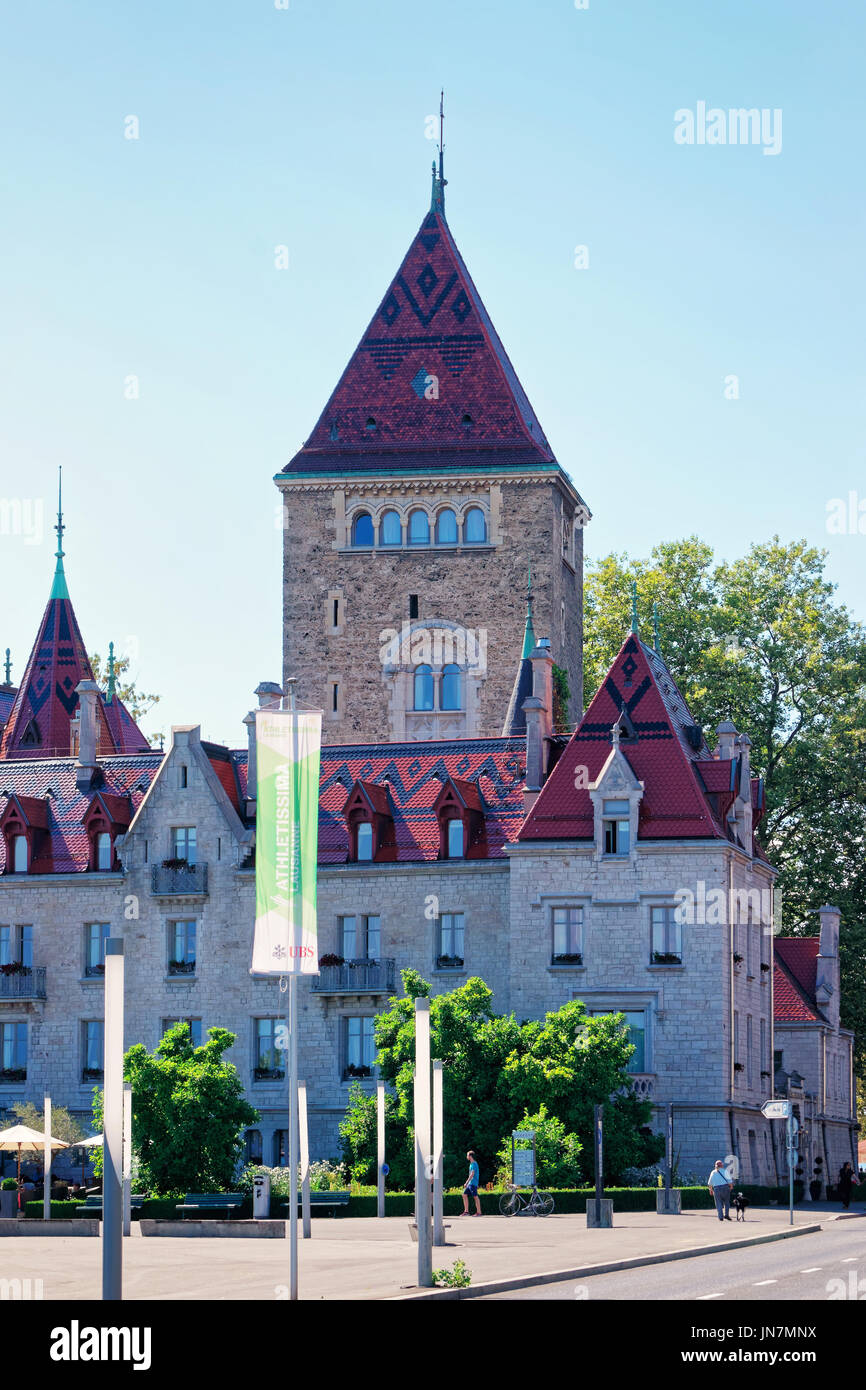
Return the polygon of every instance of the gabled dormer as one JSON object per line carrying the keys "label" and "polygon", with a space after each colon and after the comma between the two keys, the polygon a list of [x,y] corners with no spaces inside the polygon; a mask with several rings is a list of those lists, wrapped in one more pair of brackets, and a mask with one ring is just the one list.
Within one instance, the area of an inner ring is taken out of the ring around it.
{"label": "gabled dormer", "polygon": [[383,862],[397,859],[394,831],[394,818],[387,786],[356,779],[343,806],[341,814],[345,818],[349,841],[349,859],[355,862]]}
{"label": "gabled dormer", "polygon": [[0,814],[0,831],[5,843],[5,873],[23,874],[31,872],[35,861],[39,859],[46,842],[49,828],[48,803],[43,799],[8,793],[5,806]]}
{"label": "gabled dormer", "polygon": [[432,806],[438,820],[440,844],[439,858],[455,860],[485,856],[486,850],[486,826],[483,800],[477,783],[447,776]]}
{"label": "gabled dormer", "polygon": [[596,781],[588,785],[593,812],[595,851],[598,858],[632,861],[636,851],[638,828],[644,784],[636,775],[620,745],[623,726],[630,728],[633,741],[638,742],[631,721],[621,715],[611,728],[612,747]]}
{"label": "gabled dormer", "polygon": [[131,807],[129,799],[97,791],[92,797],[82,820],[88,839],[88,869],[95,872],[109,872],[122,867],[117,859],[116,840],[127,832],[131,818]]}

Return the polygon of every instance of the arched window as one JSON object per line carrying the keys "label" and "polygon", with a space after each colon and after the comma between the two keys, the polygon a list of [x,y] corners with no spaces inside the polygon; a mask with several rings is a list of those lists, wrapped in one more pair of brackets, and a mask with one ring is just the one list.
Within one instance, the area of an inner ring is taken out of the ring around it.
{"label": "arched window", "polygon": [[355,517],[352,527],[352,546],[374,546],[374,530],[371,516],[367,512],[362,512]]}
{"label": "arched window", "polygon": [[447,665],[443,668],[441,684],[440,709],[453,711],[462,709],[461,698],[461,678],[459,666],[454,665]]}
{"label": "arched window", "polygon": [[428,665],[421,665],[416,668],[414,675],[414,710],[432,711],[434,707],[434,686],[432,668]]}
{"label": "arched window", "polygon": [[373,827],[370,821],[360,821],[357,826],[357,859],[360,862],[373,860]]}
{"label": "arched window", "polygon": [[402,525],[399,513],[394,510],[388,510],[382,516],[380,528],[380,544],[384,546],[398,546],[402,544]]}
{"label": "arched window", "polygon": [[415,510],[409,516],[409,545],[430,545],[430,526],[427,514],[421,510]]}
{"label": "arched window", "polygon": [[442,511],[438,514],[436,522],[436,544],[445,545],[457,544],[458,534],[456,514],[449,508]]}
{"label": "arched window", "polygon": [[447,849],[447,858],[452,859],[464,858],[464,826],[462,818],[452,817],[447,820],[446,827],[447,837],[446,841]]}
{"label": "arched window", "polygon": [[112,866],[112,841],[110,833],[99,833],[96,837],[96,866],[97,870],[111,871]]}
{"label": "arched window", "polygon": [[483,510],[477,507],[472,507],[467,511],[464,521],[464,543],[485,543],[487,539],[487,533],[486,522]]}
{"label": "arched window", "polygon": [[12,842],[13,848],[13,871],[17,873],[26,873],[28,869],[28,844],[26,835],[15,835]]}

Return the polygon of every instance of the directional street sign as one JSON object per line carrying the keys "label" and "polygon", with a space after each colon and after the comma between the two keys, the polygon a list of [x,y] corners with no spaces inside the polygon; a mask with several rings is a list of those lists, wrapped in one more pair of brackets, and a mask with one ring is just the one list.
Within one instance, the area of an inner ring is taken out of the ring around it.
{"label": "directional street sign", "polygon": [[769,1119],[787,1119],[791,1112],[791,1102],[788,1100],[768,1100],[763,1103],[762,1107],[762,1114]]}

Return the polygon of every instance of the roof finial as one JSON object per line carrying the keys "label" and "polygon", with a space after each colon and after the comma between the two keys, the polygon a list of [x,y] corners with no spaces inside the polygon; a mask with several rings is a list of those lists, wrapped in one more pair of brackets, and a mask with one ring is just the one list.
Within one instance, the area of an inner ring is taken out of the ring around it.
{"label": "roof finial", "polygon": [[653,606],[653,632],[654,636],[653,645],[655,652],[661,655],[661,650],[660,646],[658,620],[658,605],[654,601]]}
{"label": "roof finial", "polygon": [[11,685],[11,669],[10,648],[5,649],[5,685]]}
{"label": "roof finial", "polygon": [[532,612],[533,600],[531,582],[531,561],[528,566],[527,595],[527,608],[522,658],[526,658],[530,656],[536,645],[533,623]]}
{"label": "roof finial", "polygon": [[106,704],[111,704],[115,693],[116,680],[115,679],[115,669],[114,646],[113,641],[109,643],[108,670],[108,678],[106,700]]}
{"label": "roof finial", "polygon": [[58,539],[55,574],[50,599],[68,599],[69,595],[66,584],[63,563],[64,552],[63,547],[63,535],[65,528],[62,518],[62,465],[58,470],[58,519],[55,528]]}
{"label": "roof finial", "polygon": [[632,616],[631,629],[633,634],[637,635],[639,632],[637,609],[637,583],[635,579],[632,583]]}
{"label": "roof finial", "polygon": [[433,184],[431,202],[431,212],[438,212],[444,215],[444,189],[447,182],[444,177],[444,88],[440,93],[440,122],[439,159],[438,174],[435,160],[433,164]]}

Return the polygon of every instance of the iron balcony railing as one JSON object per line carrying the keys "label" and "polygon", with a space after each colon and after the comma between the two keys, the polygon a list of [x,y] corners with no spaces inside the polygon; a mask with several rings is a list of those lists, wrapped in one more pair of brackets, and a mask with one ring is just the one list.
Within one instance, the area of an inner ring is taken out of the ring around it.
{"label": "iron balcony railing", "polygon": [[396,961],[392,959],[352,961],[339,965],[322,966],[318,977],[313,977],[312,991],[324,994],[386,994],[395,991],[396,971]]}
{"label": "iron balcony railing", "polygon": [[42,1000],[46,998],[46,967],[26,967],[7,974],[0,966],[0,1001],[14,1000],[18,1001],[35,1000]]}
{"label": "iron balcony railing", "polygon": [[156,896],[206,896],[208,891],[208,867],[206,863],[201,864],[172,866],[158,865],[152,868],[152,893]]}

